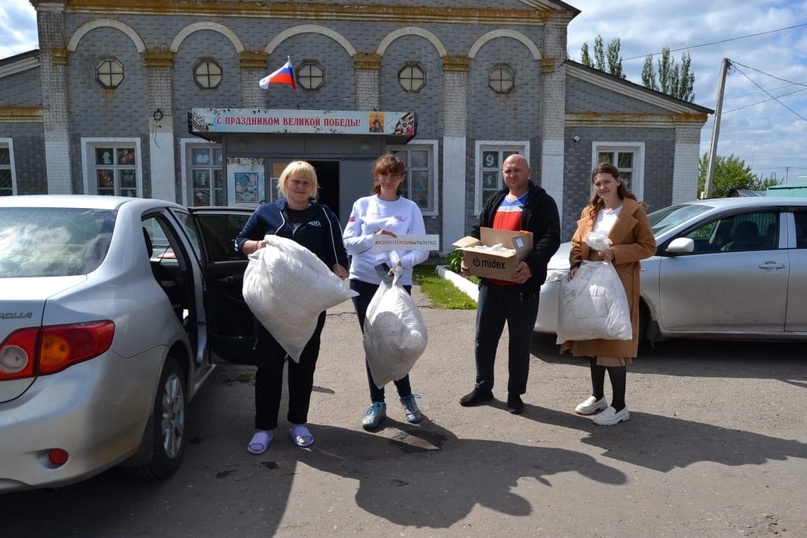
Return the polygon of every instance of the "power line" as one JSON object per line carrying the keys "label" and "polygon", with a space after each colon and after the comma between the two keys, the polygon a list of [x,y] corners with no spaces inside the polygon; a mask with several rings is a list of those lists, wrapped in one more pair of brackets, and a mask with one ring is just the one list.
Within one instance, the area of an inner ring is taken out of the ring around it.
{"label": "power line", "polygon": [[807,88],[807,83],[796,82],[781,78],[771,74],[749,66],[740,63],[732,60],[732,64],[741,66],[767,76],[786,83],[793,85],[802,86]]}
{"label": "power line", "polygon": [[[709,46],[725,43],[738,40],[761,36],[807,26],[807,23],[800,24],[768,31],[731,38],[695,45],[677,48],[675,49],[669,49],[669,52],[674,52]],[[647,55],[637,56],[622,59],[623,61],[627,61],[635,59],[644,59]],[[657,52],[650,55],[654,56],[662,52]]]}
{"label": "power line", "polygon": [[[760,101],[743,106],[730,110],[724,112],[725,114],[741,110],[748,108],[773,100],[772,96],[771,98]],[[780,98],[785,97],[807,90],[807,88],[802,88],[785,94],[779,95]]]}
{"label": "power line", "polygon": [[[807,122],[807,118],[806,118],[779,100],[779,98],[775,96],[767,90],[758,84],[741,69],[737,66],[742,66],[747,69],[751,69],[768,76],[784,82],[790,82],[786,80],[764,72],[732,60],[731,62],[732,66],[743,76],[749,80],[752,84],[767,94],[772,99],[784,107],[797,116]],[[805,84],[794,82],[790,83],[799,86],[803,86],[807,87],[807,84]]]}

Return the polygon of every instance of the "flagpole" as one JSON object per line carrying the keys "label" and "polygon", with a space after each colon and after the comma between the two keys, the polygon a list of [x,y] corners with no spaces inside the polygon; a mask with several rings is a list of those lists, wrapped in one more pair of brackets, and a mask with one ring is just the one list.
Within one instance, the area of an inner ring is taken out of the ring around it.
{"label": "flagpole", "polygon": [[293,82],[294,82],[293,87],[296,109],[299,110],[300,108],[299,104],[298,99],[297,87],[296,78],[293,65],[291,61],[290,56],[287,56],[288,63],[291,68],[291,74]]}

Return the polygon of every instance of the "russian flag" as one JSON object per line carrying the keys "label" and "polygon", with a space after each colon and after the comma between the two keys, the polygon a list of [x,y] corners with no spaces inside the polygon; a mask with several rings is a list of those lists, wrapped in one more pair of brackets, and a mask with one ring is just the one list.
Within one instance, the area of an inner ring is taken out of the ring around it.
{"label": "russian flag", "polygon": [[296,89],[296,86],[293,69],[290,58],[289,58],[285,64],[280,68],[259,81],[259,86],[264,89],[268,89],[270,84],[284,84],[292,86],[293,89]]}

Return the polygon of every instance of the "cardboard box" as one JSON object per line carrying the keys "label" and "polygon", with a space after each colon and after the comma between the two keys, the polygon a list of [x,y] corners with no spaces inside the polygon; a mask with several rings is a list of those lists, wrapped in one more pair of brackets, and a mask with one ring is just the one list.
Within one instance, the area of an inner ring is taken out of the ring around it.
{"label": "cardboard box", "polygon": [[[533,232],[500,230],[484,227],[480,227],[480,240],[470,236],[463,237],[452,245],[464,251],[464,258],[470,274],[475,276],[507,281],[511,281],[517,264],[522,260],[533,247]],[[471,248],[479,245],[492,246],[500,243],[504,248],[515,249],[515,253],[506,254],[501,252],[481,251]]]}

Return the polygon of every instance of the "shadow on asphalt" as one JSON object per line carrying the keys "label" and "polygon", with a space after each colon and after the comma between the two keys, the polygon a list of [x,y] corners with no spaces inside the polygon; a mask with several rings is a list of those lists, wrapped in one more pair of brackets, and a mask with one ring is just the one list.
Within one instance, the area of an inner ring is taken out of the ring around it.
{"label": "shadow on asphalt", "polygon": [[605,457],[662,472],[666,472],[698,463],[711,462],[729,466],[760,465],[772,460],[783,461],[789,458],[807,459],[807,445],[798,441],[778,438],[760,434],[670,417],[644,413],[631,412],[631,419],[615,428],[595,426],[588,418],[526,404],[524,416],[539,423],[584,430],[589,433],[581,442],[602,449]]}
{"label": "shadow on asphalt", "polygon": [[579,452],[555,448],[522,445],[514,443],[457,438],[449,431],[425,418],[420,427],[401,424],[388,419],[386,429],[397,429],[398,433],[392,437],[329,426],[317,426],[319,447],[300,456],[300,461],[323,472],[358,481],[358,490],[355,496],[356,504],[368,512],[396,524],[424,528],[448,528],[465,518],[477,504],[510,516],[529,516],[537,509],[527,500],[513,492],[521,478],[532,477],[547,487],[552,487],[550,476],[566,472],[580,473],[594,482],[617,485],[627,483],[627,476],[621,471],[601,463],[591,456]]}
{"label": "shadow on asphalt", "polygon": [[[633,364],[628,367],[630,372],[690,377],[722,377],[764,379],[774,379],[807,389],[807,359],[804,342],[766,342],[691,340],[660,341],[653,346],[643,344]],[[556,336],[535,333],[532,340],[531,353],[535,359],[551,363],[577,365],[588,368],[588,362],[583,358],[573,357],[569,352],[559,355],[560,346],[555,343]]]}

